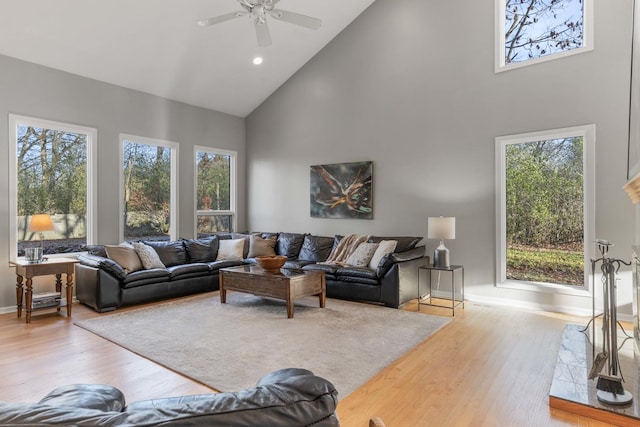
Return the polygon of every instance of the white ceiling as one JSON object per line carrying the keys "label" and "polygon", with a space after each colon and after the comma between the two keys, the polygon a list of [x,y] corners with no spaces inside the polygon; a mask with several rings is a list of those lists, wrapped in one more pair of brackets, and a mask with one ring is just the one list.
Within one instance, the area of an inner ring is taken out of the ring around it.
{"label": "white ceiling", "polygon": [[[375,0],[281,0],[276,7],[322,19],[322,27],[316,31],[272,19],[268,21],[273,43],[270,47],[258,48],[252,21],[246,16],[205,28],[198,26],[196,21],[242,9],[235,0],[4,0],[0,4],[0,53],[68,72],[171,99],[244,117],[249,114],[371,4]],[[252,65],[254,56],[263,56],[264,62],[259,66]]]}

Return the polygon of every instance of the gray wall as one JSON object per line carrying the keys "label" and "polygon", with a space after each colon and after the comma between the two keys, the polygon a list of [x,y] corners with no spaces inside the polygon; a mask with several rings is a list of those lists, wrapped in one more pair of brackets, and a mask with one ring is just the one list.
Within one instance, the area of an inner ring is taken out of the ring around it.
{"label": "gray wall", "polygon": [[[238,151],[238,170],[245,170],[245,121],[241,118],[172,101],[3,56],[0,56],[0,154],[0,170],[5,171],[0,177],[0,225],[0,241],[5,242],[0,248],[0,275],[3,279],[0,288],[0,308],[15,307],[15,274],[9,267],[8,219],[8,117],[10,113],[98,128],[98,243],[118,243],[119,215],[118,173],[119,133],[179,142],[179,214],[178,237],[192,237],[194,233],[193,146],[200,145]],[[239,228],[245,228],[245,174],[239,173],[238,196]]]}
{"label": "gray wall", "polygon": [[[595,123],[597,132],[596,236],[616,242],[610,255],[628,260],[634,239],[634,209],[622,188],[626,181],[632,0],[595,1],[595,51],[497,74],[494,70],[494,1],[378,0],[352,24],[247,118],[248,223],[251,230],[308,232],[324,235],[362,233],[385,235],[427,235],[427,217],[442,215],[457,217],[456,240],[448,242],[453,263],[465,265],[467,295],[473,299],[515,305],[590,312],[591,304],[589,298],[496,288],[495,284],[495,136]],[[309,165],[337,162],[374,161],[374,220],[315,220],[309,217]],[[620,289],[623,311],[630,313],[631,287],[628,274]],[[427,241],[429,253],[437,242]]]}

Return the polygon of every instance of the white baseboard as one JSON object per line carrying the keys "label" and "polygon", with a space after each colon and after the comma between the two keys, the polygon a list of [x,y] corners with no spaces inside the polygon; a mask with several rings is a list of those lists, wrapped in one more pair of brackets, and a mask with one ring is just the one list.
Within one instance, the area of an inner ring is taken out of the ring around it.
{"label": "white baseboard", "polygon": [[[571,306],[551,305],[513,299],[497,298],[476,295],[465,293],[465,300],[476,303],[497,306],[509,307],[530,310],[535,310],[565,314],[574,316],[587,317],[589,318],[593,315],[591,309],[587,309]],[[632,322],[632,316],[627,314],[619,313],[618,316],[618,320],[626,322]]]}

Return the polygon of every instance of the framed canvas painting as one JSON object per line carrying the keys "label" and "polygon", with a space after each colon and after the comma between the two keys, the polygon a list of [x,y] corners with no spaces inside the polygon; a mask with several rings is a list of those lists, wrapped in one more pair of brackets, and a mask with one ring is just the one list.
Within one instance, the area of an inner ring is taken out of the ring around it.
{"label": "framed canvas painting", "polygon": [[310,166],[310,216],[316,218],[365,219],[373,219],[372,190],[372,182],[373,162],[366,162],[342,163],[336,164],[316,165]]}

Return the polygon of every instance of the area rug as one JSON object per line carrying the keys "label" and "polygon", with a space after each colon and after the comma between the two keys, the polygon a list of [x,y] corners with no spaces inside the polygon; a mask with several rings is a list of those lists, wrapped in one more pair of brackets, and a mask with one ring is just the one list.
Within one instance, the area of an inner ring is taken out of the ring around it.
{"label": "area rug", "polygon": [[77,325],[157,363],[220,391],[232,391],[253,387],[260,377],[272,371],[289,367],[305,368],[332,382],[342,399],[366,382],[381,370],[446,324],[451,319],[367,304],[328,299],[324,310],[318,307],[318,298],[309,297],[296,301],[294,318],[287,319],[285,302],[236,292],[228,292],[226,304],[220,304],[218,291],[124,312],[103,315],[97,318],[73,322]]}

